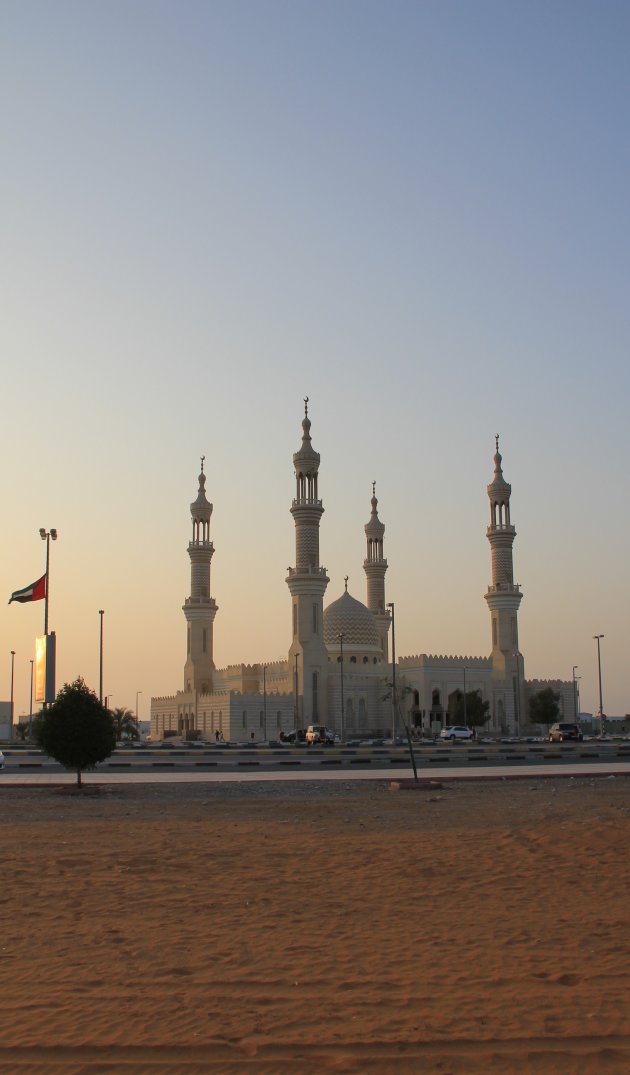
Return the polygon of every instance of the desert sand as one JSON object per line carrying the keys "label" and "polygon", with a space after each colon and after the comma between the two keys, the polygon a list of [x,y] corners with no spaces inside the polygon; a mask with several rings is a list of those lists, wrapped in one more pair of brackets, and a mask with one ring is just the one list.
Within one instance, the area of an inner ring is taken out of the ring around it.
{"label": "desert sand", "polygon": [[629,883],[630,779],[534,779],[522,781],[444,783],[443,788],[394,792],[384,783],[117,786],[79,797],[55,788],[0,788],[2,836],[0,1071],[17,1075],[167,1075],[214,1073],[388,1072],[480,1075],[497,1072],[624,1074],[630,1070],[630,887]]}

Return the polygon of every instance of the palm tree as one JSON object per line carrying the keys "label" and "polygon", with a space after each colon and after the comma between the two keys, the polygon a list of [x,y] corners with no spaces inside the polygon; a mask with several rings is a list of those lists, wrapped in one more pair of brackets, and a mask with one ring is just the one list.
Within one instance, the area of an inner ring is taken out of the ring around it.
{"label": "palm tree", "polygon": [[138,726],[133,711],[124,707],[119,707],[110,712],[114,727],[117,741],[125,739],[138,739],[139,735]]}

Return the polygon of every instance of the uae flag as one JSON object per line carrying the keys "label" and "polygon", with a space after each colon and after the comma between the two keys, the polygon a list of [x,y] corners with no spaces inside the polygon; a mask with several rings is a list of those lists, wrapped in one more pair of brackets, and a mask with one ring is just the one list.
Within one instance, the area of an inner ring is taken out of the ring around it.
{"label": "uae flag", "polygon": [[30,585],[20,590],[13,592],[9,601],[9,604],[15,601],[22,603],[37,601],[46,597],[46,574]]}

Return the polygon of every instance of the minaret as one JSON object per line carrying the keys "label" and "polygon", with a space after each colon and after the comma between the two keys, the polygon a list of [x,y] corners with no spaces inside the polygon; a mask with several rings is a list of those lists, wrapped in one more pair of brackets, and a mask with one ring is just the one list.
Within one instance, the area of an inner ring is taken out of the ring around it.
{"label": "minaret", "polygon": [[378,501],[375,494],[375,481],[373,485],[371,504],[371,516],[364,528],[367,541],[367,554],[363,565],[367,580],[367,606],[374,615],[377,621],[380,635],[384,662],[388,661],[388,634],[391,621],[391,617],[385,602],[385,575],[388,565],[383,553],[383,544],[385,529],[384,524],[379,520],[377,510]]}
{"label": "minaret", "polygon": [[492,568],[492,582],[485,596],[491,615],[492,645],[492,671],[495,688],[503,685],[506,693],[502,699],[505,717],[509,724],[526,723],[522,705],[523,695],[523,664],[519,652],[517,615],[522,596],[519,585],[513,582],[513,567],[512,548],[516,533],[510,519],[510,504],[511,486],[504,479],[501,465],[502,457],[499,451],[499,436],[496,435],[496,444],[494,480],[487,488],[490,504],[490,525],[487,530],[487,536],[491,546]]}
{"label": "minaret", "polygon": [[191,594],[185,601],[183,609],[187,623],[187,657],[184,673],[184,690],[211,693],[213,685],[213,623],[218,607],[210,592],[210,569],[214,548],[210,538],[210,520],[214,506],[207,501],[205,491],[204,456],[202,456],[197,499],[190,506],[192,522],[192,539],[189,543],[188,550],[191,563]]}
{"label": "minaret", "polygon": [[318,474],[320,455],[312,449],[310,433],[311,422],[308,417],[308,397],[306,397],[301,448],[293,455],[296,481],[296,495],[290,510],[295,522],[296,566],[288,569],[287,583],[292,597],[292,642],[289,652],[289,669],[292,687],[296,701],[296,727],[305,727],[310,723],[325,723],[327,706],[327,677],[328,655],[323,639],[323,598],[329,580],[325,568],[319,564],[319,525],[324,509],[318,495]]}

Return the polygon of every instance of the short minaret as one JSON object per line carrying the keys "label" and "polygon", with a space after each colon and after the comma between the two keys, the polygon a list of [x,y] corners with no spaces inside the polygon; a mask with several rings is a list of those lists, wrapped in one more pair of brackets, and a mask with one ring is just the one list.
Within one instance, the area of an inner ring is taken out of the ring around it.
{"label": "short minaret", "polygon": [[508,723],[525,723],[522,705],[523,664],[519,652],[517,614],[522,597],[519,584],[514,584],[512,548],[516,533],[510,518],[510,505],[511,485],[504,480],[502,469],[502,457],[499,451],[499,436],[496,435],[495,469],[493,481],[487,488],[490,504],[490,525],[487,530],[487,536],[491,546],[492,568],[492,583],[484,596],[491,614],[492,648],[492,669],[495,688],[502,684],[506,691],[503,701],[504,716]]}
{"label": "short minaret", "polygon": [[367,541],[367,554],[363,565],[367,580],[367,606],[374,615],[377,621],[382,647],[384,662],[388,661],[388,635],[391,619],[385,600],[385,576],[388,566],[383,549],[385,526],[379,519],[377,509],[378,501],[375,494],[375,482],[372,482],[371,516],[364,528]]}
{"label": "short minaret", "polygon": [[197,499],[190,506],[192,522],[192,539],[189,543],[188,550],[191,563],[191,594],[185,601],[183,609],[187,623],[187,657],[184,673],[184,690],[211,693],[213,685],[213,624],[218,607],[210,592],[211,561],[214,549],[210,536],[210,523],[213,505],[207,501],[205,491],[204,456],[202,456]]}
{"label": "short minaret", "polygon": [[301,447],[293,456],[296,481],[296,494],[290,510],[295,522],[296,565],[288,570],[287,584],[292,598],[292,642],[289,652],[289,669],[296,707],[296,727],[305,727],[310,723],[326,723],[328,655],[323,639],[323,598],[329,580],[325,568],[319,564],[319,525],[324,509],[318,495],[318,474],[320,455],[312,449],[310,433],[311,422],[308,417],[308,396],[305,401],[305,416],[302,423],[303,434]]}

